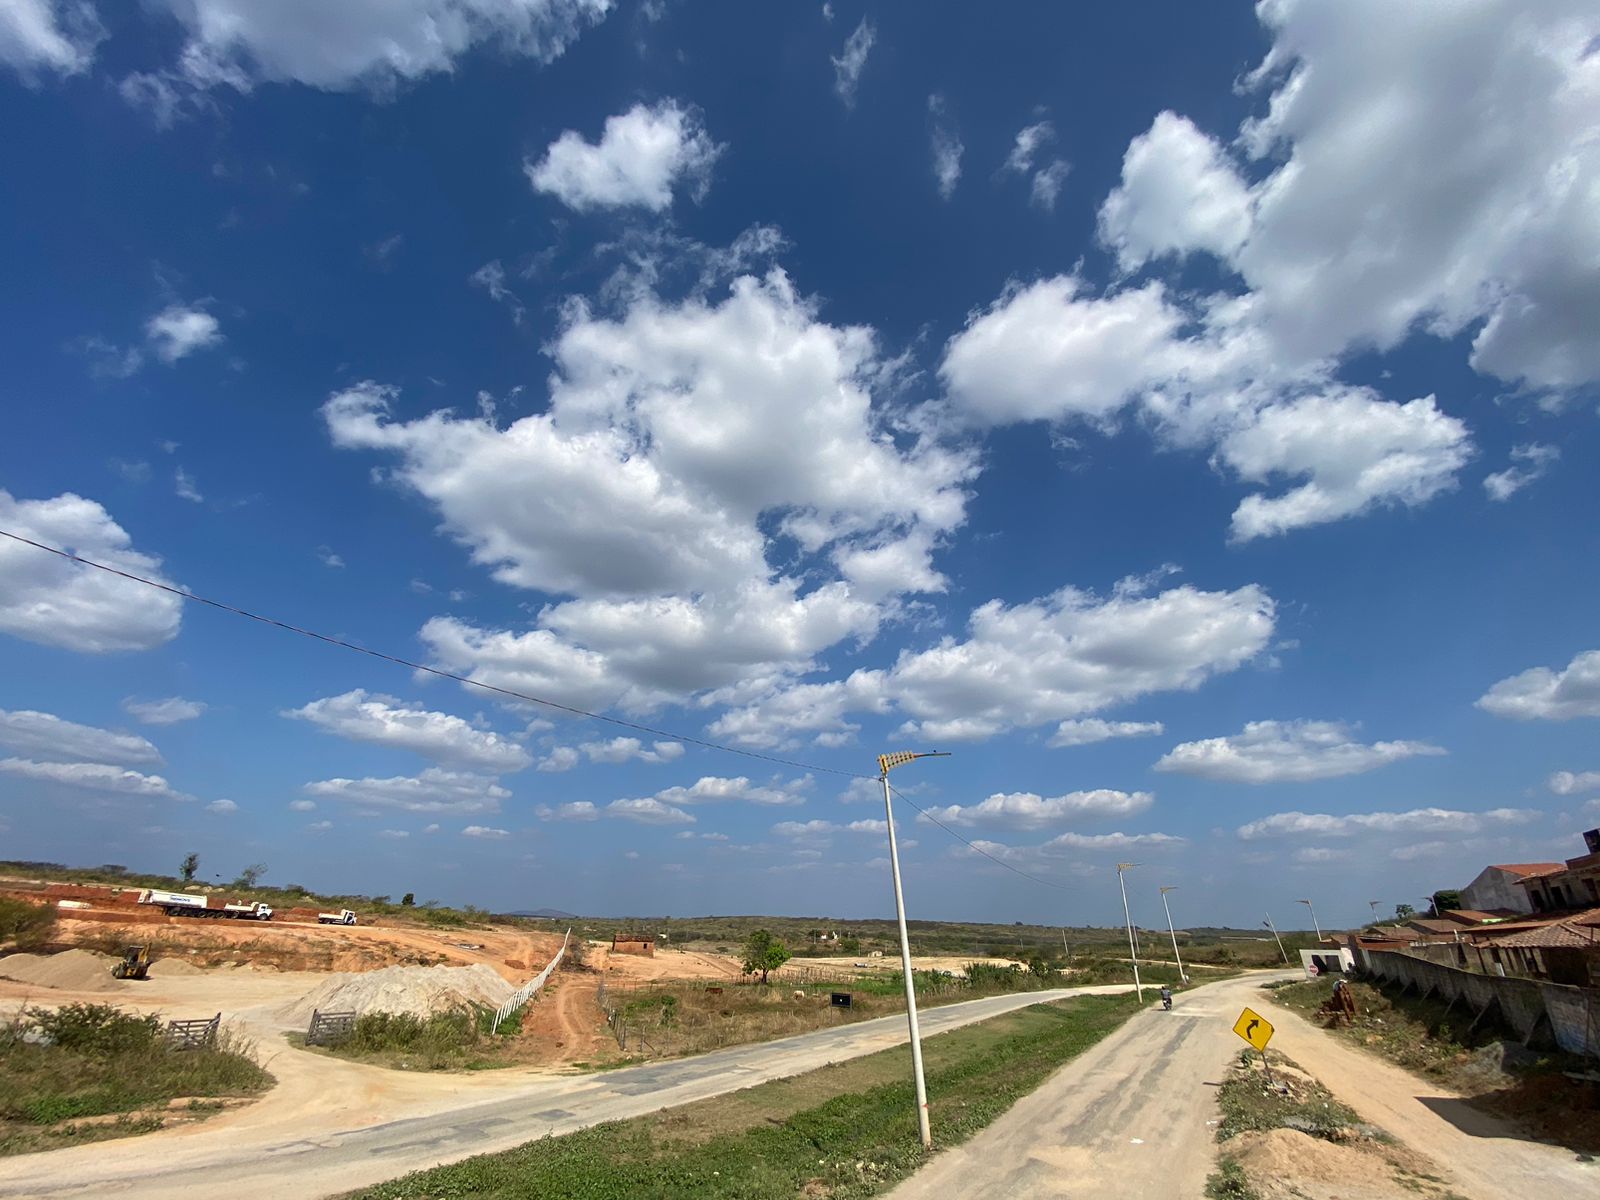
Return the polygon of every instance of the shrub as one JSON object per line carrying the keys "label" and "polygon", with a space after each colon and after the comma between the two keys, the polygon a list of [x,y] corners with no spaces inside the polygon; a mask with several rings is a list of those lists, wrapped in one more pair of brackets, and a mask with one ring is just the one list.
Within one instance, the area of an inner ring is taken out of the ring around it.
{"label": "shrub", "polygon": [[55,928],[57,914],[53,906],[37,905],[22,900],[0,897],[0,943],[15,942],[19,949],[27,950],[37,948],[49,940]]}
{"label": "shrub", "polygon": [[54,1010],[31,1008],[27,1014],[31,1024],[48,1038],[51,1043],[64,1049],[103,1055],[115,1055],[149,1048],[161,1038],[162,1026],[159,1016],[129,1013],[111,1005],[76,1003],[63,1005]]}

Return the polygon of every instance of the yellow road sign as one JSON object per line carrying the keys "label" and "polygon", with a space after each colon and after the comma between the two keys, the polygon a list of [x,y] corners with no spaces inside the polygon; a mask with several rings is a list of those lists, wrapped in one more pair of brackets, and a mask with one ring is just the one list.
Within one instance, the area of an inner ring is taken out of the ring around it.
{"label": "yellow road sign", "polygon": [[1274,1025],[1246,1006],[1233,1028],[1233,1032],[1256,1049],[1264,1052],[1274,1032]]}

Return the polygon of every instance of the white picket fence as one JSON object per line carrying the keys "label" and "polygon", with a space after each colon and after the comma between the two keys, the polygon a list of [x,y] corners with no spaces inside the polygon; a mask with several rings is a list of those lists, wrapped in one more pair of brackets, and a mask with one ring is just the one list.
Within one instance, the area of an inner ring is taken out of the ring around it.
{"label": "white picket fence", "polygon": [[569,944],[571,931],[569,927],[559,951],[539,974],[520,988],[499,1007],[491,1027],[491,1033],[496,1032],[500,1024],[521,1008],[546,982],[563,957]]}

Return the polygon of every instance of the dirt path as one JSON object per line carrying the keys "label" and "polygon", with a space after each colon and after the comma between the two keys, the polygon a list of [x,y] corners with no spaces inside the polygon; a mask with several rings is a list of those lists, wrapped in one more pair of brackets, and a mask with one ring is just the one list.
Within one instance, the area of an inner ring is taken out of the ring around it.
{"label": "dirt path", "polygon": [[1289,1010],[1269,1002],[1261,1008],[1277,1028],[1271,1047],[1281,1050],[1368,1121],[1379,1126],[1412,1149],[1434,1160],[1450,1178],[1454,1189],[1469,1200],[1499,1200],[1507,1196],[1538,1193],[1579,1195],[1600,1193],[1600,1165],[1582,1162],[1571,1150],[1527,1140],[1512,1125],[1474,1107],[1456,1095],[1374,1055],[1348,1045]]}

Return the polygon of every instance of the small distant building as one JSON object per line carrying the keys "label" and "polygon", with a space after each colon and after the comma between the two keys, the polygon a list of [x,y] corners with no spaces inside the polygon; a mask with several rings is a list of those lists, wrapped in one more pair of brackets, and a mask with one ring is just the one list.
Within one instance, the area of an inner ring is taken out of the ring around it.
{"label": "small distant building", "polygon": [[1505,909],[1518,913],[1532,913],[1534,909],[1528,890],[1521,885],[1526,879],[1562,871],[1565,865],[1560,862],[1503,864],[1487,866],[1460,894],[1462,909],[1485,911]]}
{"label": "small distant building", "polygon": [[1600,985],[1600,926],[1579,924],[1575,921],[1556,921],[1543,926],[1498,937],[1483,944],[1499,970],[1586,988]]}
{"label": "small distant building", "polygon": [[648,935],[619,933],[613,935],[612,952],[645,956],[655,956],[655,940]]}
{"label": "small distant building", "polygon": [[1529,875],[1517,881],[1528,897],[1534,912],[1559,912],[1600,906],[1600,828],[1583,832],[1588,853],[1557,864],[1549,864],[1553,869]]}

